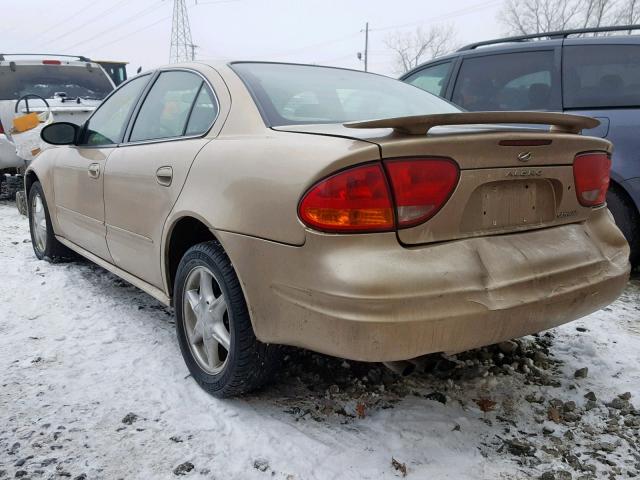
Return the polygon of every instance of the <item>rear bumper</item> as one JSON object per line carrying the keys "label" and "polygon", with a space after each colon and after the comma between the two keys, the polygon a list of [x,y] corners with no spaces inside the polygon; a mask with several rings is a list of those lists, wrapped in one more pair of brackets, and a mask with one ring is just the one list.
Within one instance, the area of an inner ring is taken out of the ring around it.
{"label": "rear bumper", "polygon": [[289,344],[341,357],[365,361],[386,361],[407,359],[437,351],[456,352],[537,332],[571,321],[601,308],[616,299],[629,279],[628,246],[605,208],[594,210],[588,222],[508,235],[468,239],[429,246],[403,248],[393,234],[359,235],[326,235],[308,232],[306,244],[299,248],[230,233],[216,232],[238,272],[248,303],[256,335],[263,342]]}

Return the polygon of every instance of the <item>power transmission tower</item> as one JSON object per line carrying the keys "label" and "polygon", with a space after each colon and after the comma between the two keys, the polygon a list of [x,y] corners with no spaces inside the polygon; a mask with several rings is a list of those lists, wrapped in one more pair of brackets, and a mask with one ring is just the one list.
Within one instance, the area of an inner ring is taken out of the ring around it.
{"label": "power transmission tower", "polygon": [[195,49],[196,45],[193,44],[187,8],[184,0],[174,0],[173,9],[173,15],[170,50],[170,63],[174,63],[191,61],[195,59]]}

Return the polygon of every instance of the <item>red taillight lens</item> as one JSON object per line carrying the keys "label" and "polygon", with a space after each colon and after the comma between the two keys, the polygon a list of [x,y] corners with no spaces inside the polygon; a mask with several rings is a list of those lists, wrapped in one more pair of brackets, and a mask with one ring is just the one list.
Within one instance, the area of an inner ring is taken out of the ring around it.
{"label": "red taillight lens", "polygon": [[318,183],[305,194],[299,206],[299,214],[302,221],[309,226],[318,230],[329,232],[346,232],[389,231],[394,229],[394,218],[391,197],[383,169],[380,164],[367,164],[342,171]]}
{"label": "red taillight lens", "polygon": [[590,207],[604,204],[610,180],[609,174],[611,165],[611,160],[608,154],[604,153],[586,153],[577,156],[574,161],[573,168],[577,199],[581,205]]}
{"label": "red taillight lens", "polygon": [[449,159],[433,158],[389,160],[384,162],[394,194],[397,212],[398,227],[407,227],[419,224],[427,220],[437,213],[447,201],[458,182],[459,172],[458,164]]}
{"label": "red taillight lens", "polygon": [[44,60],[43,59],[42,64],[47,65],[61,65],[61,61],[57,60]]}
{"label": "red taillight lens", "polygon": [[5,133],[1,120],[0,123],[0,134],[4,134]]}

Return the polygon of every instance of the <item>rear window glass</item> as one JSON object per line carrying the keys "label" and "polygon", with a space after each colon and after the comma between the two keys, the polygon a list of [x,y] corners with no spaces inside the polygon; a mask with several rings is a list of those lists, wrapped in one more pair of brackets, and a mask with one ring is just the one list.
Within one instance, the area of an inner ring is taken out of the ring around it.
{"label": "rear window glass", "polygon": [[349,121],[453,112],[459,112],[457,108],[445,101],[418,88],[387,77],[356,71],[325,67],[284,64],[252,63],[236,63],[231,66],[248,86],[266,121],[273,126],[321,123],[341,123]]}
{"label": "rear window glass", "polygon": [[456,83],[452,101],[470,111],[556,110],[560,108],[560,96],[554,81],[554,51],[543,51],[523,52],[478,56],[464,59]]}
{"label": "rear window glass", "polygon": [[640,105],[640,46],[632,45],[610,45],[588,46],[568,46],[564,48],[563,65],[563,78],[564,104],[565,108],[590,108],[636,106]]}
{"label": "rear window glass", "polygon": [[23,65],[17,64],[14,71],[7,65],[0,66],[0,100],[13,100],[27,94],[34,94],[46,98],[53,98],[55,93],[65,93],[68,98],[76,98],[102,100],[112,91],[113,87],[105,73],[100,68],[93,68],[91,72],[84,66],[46,65]]}

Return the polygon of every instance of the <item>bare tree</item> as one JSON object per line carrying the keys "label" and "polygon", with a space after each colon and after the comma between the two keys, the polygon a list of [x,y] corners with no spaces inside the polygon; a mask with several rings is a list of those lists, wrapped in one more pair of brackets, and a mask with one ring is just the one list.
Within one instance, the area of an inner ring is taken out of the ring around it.
{"label": "bare tree", "polygon": [[581,28],[607,26],[618,24],[634,23],[640,20],[640,0],[506,0],[498,18],[507,28],[510,34],[524,34],[539,33],[576,28]]}
{"label": "bare tree", "polygon": [[622,0],[618,2],[618,7],[615,13],[615,21],[617,24],[626,25],[637,24],[640,20],[640,0]]}
{"label": "bare tree", "polygon": [[432,59],[450,52],[456,48],[456,32],[452,25],[436,26],[432,27],[426,31],[419,27],[415,31],[409,32],[396,32],[388,36],[385,41],[387,47],[393,50],[398,73],[405,73],[418,65],[424,61]]}
{"label": "bare tree", "polygon": [[500,21],[505,25],[511,34],[526,34],[567,29],[576,25],[579,21],[578,17],[582,0],[507,0],[499,16]]}

